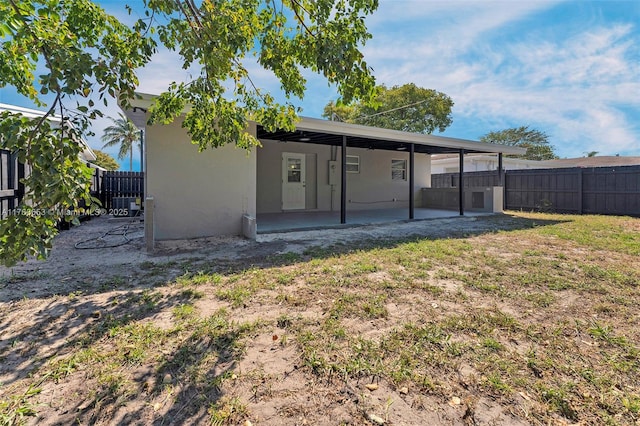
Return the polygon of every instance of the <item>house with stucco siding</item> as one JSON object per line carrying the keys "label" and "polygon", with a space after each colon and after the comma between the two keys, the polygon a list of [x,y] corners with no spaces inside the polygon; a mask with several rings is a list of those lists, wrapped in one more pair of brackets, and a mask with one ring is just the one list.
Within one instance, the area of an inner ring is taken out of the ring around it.
{"label": "house with stucco siding", "polygon": [[148,111],[155,97],[141,94],[124,113],[140,127],[145,127],[146,201],[145,223],[148,240],[155,241],[227,235],[244,235],[254,239],[256,230],[260,231],[260,217],[266,215],[282,215],[285,221],[288,213],[336,213],[336,223],[348,224],[348,212],[402,209],[409,220],[414,218],[416,209],[424,207],[424,191],[430,187],[431,173],[431,158],[432,154],[457,153],[462,159],[468,153],[522,154],[524,149],[459,139],[390,130],[310,118],[301,118],[294,131],[267,131],[258,123],[250,122],[246,130],[261,141],[262,146],[249,151],[230,145],[199,152],[197,146],[192,144],[180,118],[168,125],[156,124],[147,127]]}

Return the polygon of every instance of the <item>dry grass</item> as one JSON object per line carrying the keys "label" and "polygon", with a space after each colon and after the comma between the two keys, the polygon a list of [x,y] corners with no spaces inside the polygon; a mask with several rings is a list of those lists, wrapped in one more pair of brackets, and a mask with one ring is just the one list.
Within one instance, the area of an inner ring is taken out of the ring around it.
{"label": "dry grass", "polygon": [[[13,365],[15,371],[2,371],[5,382],[0,388],[0,424],[27,422],[166,424],[172,423],[251,424],[462,424],[637,424],[640,417],[640,261],[640,222],[633,218],[517,214],[523,229],[500,231],[462,238],[359,242],[353,246],[309,249],[303,256],[291,253],[273,257],[262,267],[231,273],[189,273],[172,282],[147,290],[50,297],[43,302],[21,300],[3,307],[0,359]],[[27,330],[10,324],[9,318],[19,313],[40,316]],[[49,329],[59,318],[66,318],[66,328]]]}

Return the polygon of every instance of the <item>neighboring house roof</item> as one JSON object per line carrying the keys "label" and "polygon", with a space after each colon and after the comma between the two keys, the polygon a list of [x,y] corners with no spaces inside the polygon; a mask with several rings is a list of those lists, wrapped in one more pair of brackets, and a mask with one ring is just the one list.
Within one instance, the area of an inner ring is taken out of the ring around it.
{"label": "neighboring house roof", "polygon": [[[0,111],[8,111],[12,113],[20,114],[26,117],[31,118],[35,118],[44,116],[45,112],[37,110],[20,107],[18,106],[0,103]],[[80,142],[81,142],[83,146],[83,150],[81,154],[81,158],[86,161],[94,161],[98,158],[83,137]],[[54,123],[61,123],[61,118],[56,115],[51,115],[46,118],[50,121]]]}
{"label": "neighboring house roof", "polygon": [[[529,168],[539,168],[562,167],[560,166],[555,166],[550,162],[553,160],[533,160],[509,157],[503,157],[503,163],[517,164],[525,166]],[[440,154],[432,156],[432,165],[441,165],[458,164],[459,160],[459,154]],[[465,157],[466,162],[475,160],[484,161],[496,161],[497,157],[494,155],[470,154]]]}
{"label": "neighboring house roof", "polygon": [[[409,150],[409,144],[414,144],[415,152],[431,154],[438,153],[451,153],[460,151],[482,153],[524,154],[527,150],[522,148],[447,137],[413,133],[340,122],[305,117],[301,117],[294,132],[284,131],[268,132],[258,124],[258,138],[275,140],[339,146],[342,142],[342,136],[348,136],[348,147],[353,147],[388,150]],[[132,109],[125,111],[126,115],[139,127],[144,125],[144,112],[153,104],[155,95],[139,93],[140,98],[130,101]]]}
{"label": "neighboring house roof", "polygon": [[563,159],[549,160],[545,161],[552,167],[602,167],[623,166],[640,165],[640,156],[596,156],[592,157],[586,157]]}
{"label": "neighboring house roof", "polygon": [[[595,156],[593,157],[585,157],[549,160],[530,160],[518,158],[506,157],[502,160],[506,163],[524,165],[528,168],[561,168],[584,167],[602,167],[623,166],[640,165],[640,156]],[[459,158],[458,154],[441,154],[432,156],[432,165],[443,165],[458,164]],[[471,161],[475,159],[482,161],[495,160],[495,156],[477,154],[472,154],[465,157],[465,161]]]}

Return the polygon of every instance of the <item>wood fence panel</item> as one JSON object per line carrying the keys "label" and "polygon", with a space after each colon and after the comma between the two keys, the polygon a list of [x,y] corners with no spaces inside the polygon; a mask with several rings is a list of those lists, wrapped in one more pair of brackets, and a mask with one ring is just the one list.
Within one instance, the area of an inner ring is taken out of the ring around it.
{"label": "wood fence panel", "polygon": [[[640,216],[640,166],[623,166],[617,167],[545,169],[507,170],[504,177],[505,197],[505,208],[511,210],[547,211],[560,213],[626,215]],[[482,186],[499,186],[499,177],[497,171],[490,172],[469,172],[464,174],[465,187]],[[458,187],[458,173],[432,175],[432,187],[441,188]]]}
{"label": "wood fence panel", "polygon": [[629,166],[625,167],[604,167],[583,169],[584,181],[583,193],[584,207],[584,213],[599,214],[632,215],[636,216],[640,215],[640,166]]}
{"label": "wood fence panel", "polygon": [[23,186],[19,183],[20,179],[24,177],[24,167],[18,162],[16,157],[9,150],[0,149],[0,219],[5,218],[11,210],[17,207],[20,203],[23,193]]}
{"label": "wood fence panel", "polygon": [[101,185],[101,200],[104,208],[108,210],[113,208],[113,197],[127,197],[144,199],[144,174],[140,172],[131,172],[109,171],[103,173]]}
{"label": "wood fence panel", "polygon": [[[484,187],[499,186],[499,177],[497,171],[484,171],[480,172],[472,172],[464,173],[464,184],[465,188],[476,187]],[[442,174],[436,174],[432,175],[432,187],[437,188],[453,188],[458,187],[459,173],[446,173]]]}
{"label": "wood fence panel", "polygon": [[103,171],[99,169],[95,169],[92,177],[91,186],[91,195],[97,198],[99,198],[101,193],[101,185],[102,177],[104,173]]}
{"label": "wood fence panel", "polygon": [[509,170],[505,172],[505,184],[506,200],[505,205],[506,209],[519,210],[552,211],[562,213],[580,213],[581,203],[579,197],[579,184],[580,180],[579,169],[535,169],[533,170]]}

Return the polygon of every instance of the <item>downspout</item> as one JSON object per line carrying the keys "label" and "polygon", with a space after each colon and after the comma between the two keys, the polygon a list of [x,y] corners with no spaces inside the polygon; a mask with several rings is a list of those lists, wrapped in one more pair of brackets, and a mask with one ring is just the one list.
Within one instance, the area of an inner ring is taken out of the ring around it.
{"label": "downspout", "polygon": [[[335,184],[331,183],[330,188],[330,211],[332,211],[333,212],[335,208],[334,205],[335,188]],[[330,160],[332,161],[336,161],[337,157],[337,146],[331,144],[330,149]]]}
{"label": "downspout", "polygon": [[140,172],[144,172],[144,150],[143,146],[144,142],[144,133],[143,129],[140,129]]}

